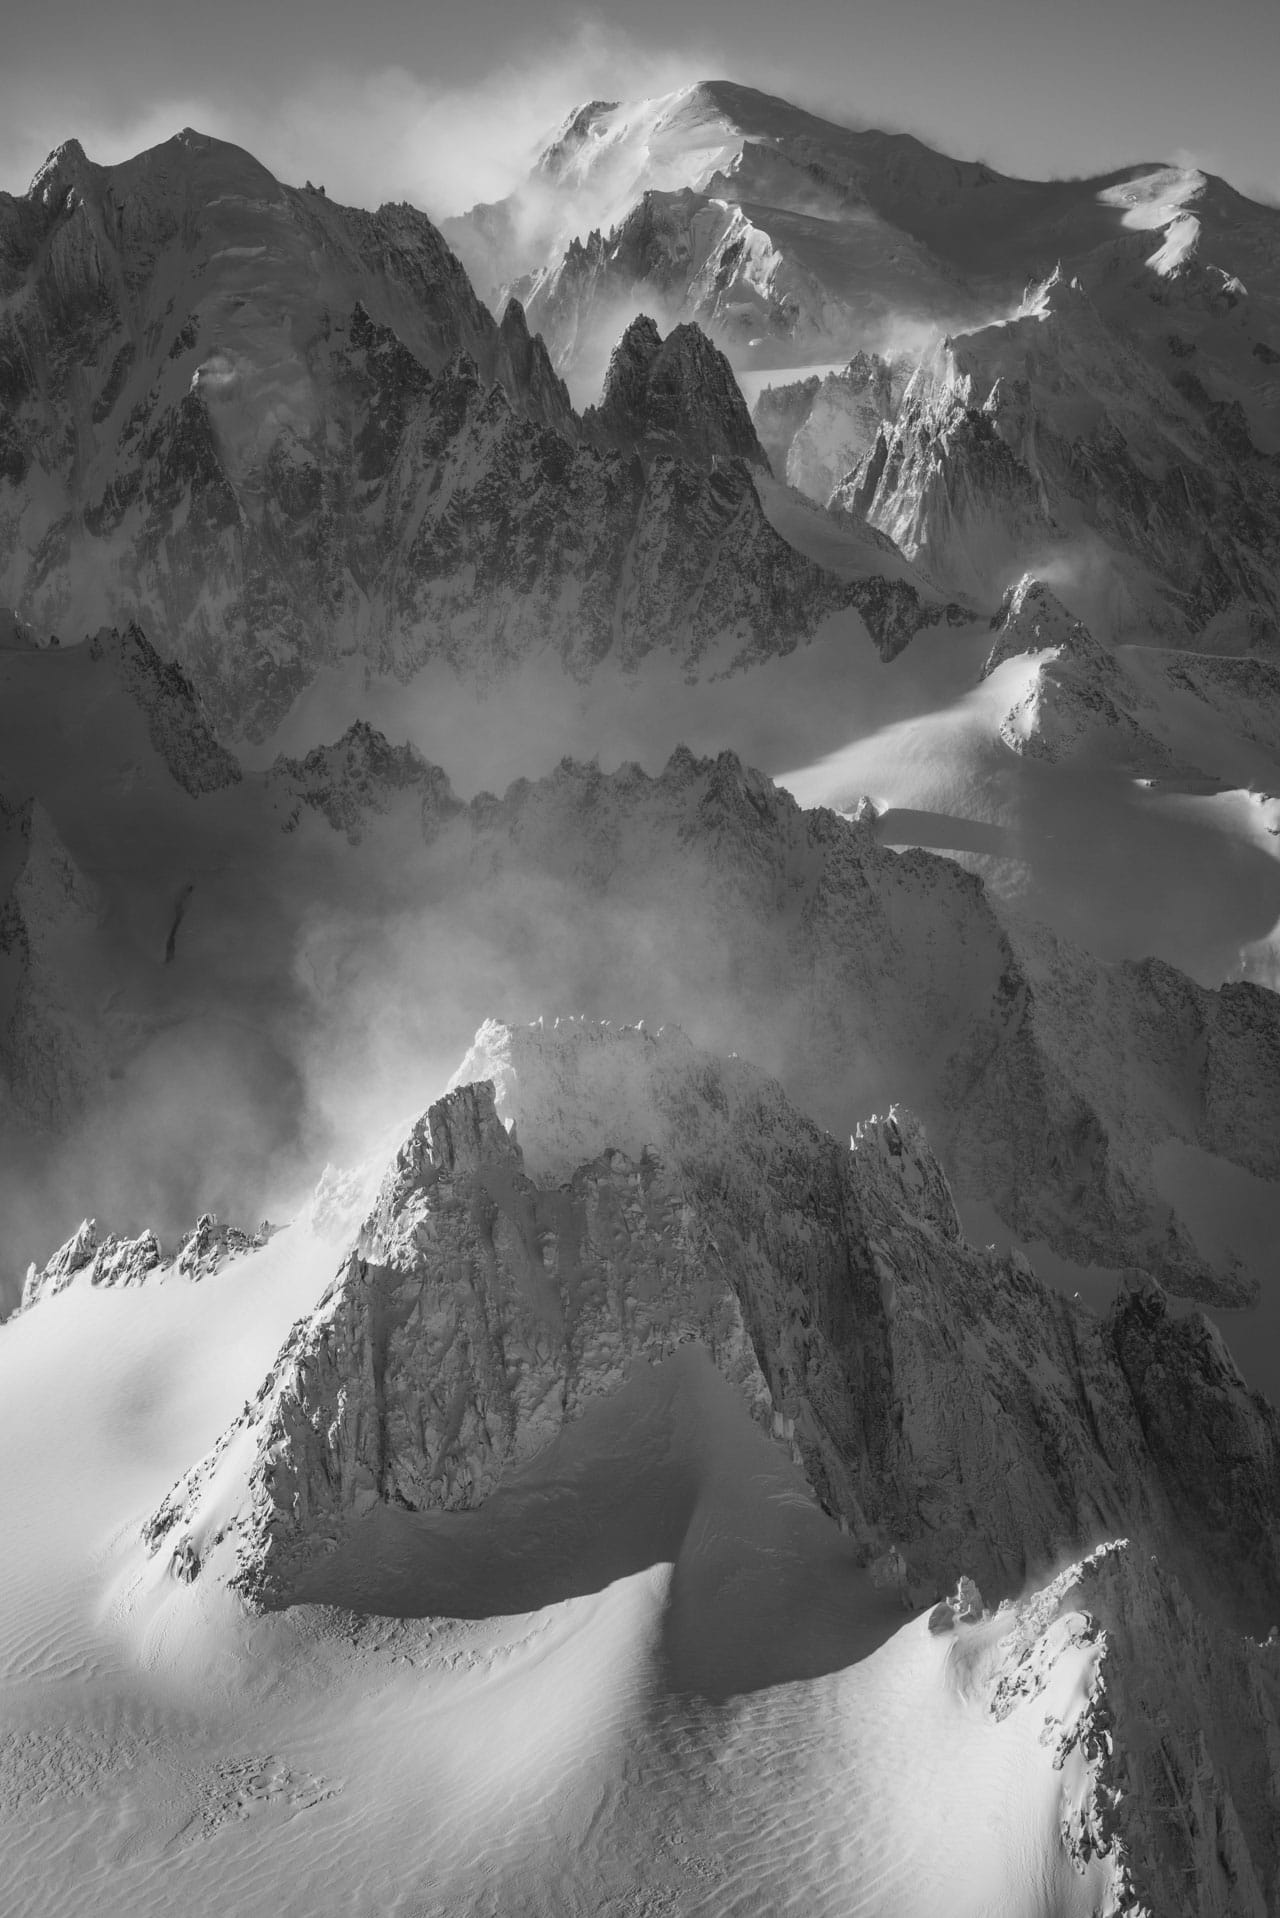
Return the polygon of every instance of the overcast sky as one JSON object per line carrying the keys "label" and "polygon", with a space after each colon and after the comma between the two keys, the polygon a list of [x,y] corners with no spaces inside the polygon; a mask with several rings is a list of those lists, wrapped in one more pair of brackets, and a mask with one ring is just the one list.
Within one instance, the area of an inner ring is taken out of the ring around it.
{"label": "overcast sky", "polygon": [[406,196],[439,214],[505,191],[545,131],[581,99],[649,94],[696,78],[725,77],[762,87],[848,123],[910,129],[944,151],[1028,176],[1095,172],[1133,160],[1192,159],[1258,196],[1280,200],[1280,0],[900,0],[874,7],[846,0],[610,0],[586,12],[544,0],[215,0],[197,7],[188,0],[7,0],[0,60],[0,186],[20,192],[49,148],[74,134],[95,160],[116,161],[189,125],[240,141],[287,181],[324,180],[331,195],[366,205]]}

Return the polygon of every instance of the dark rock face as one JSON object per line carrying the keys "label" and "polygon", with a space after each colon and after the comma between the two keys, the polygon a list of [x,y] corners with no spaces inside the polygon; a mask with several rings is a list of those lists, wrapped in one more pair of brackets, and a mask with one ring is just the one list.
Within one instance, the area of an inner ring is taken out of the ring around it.
{"label": "dark rock face", "polygon": [[295,828],[304,805],[321,814],[334,829],[343,833],[351,844],[360,843],[370,814],[386,814],[397,795],[410,790],[420,795],[423,833],[432,838],[442,822],[463,810],[442,770],[428,763],[410,743],[396,748],[365,722],[357,720],[333,746],[313,748],[303,759],[278,758],[271,771],[271,783],[279,785],[294,803],[285,823],[285,831]]}
{"label": "dark rock face", "polygon": [[[1272,1598],[1280,1556],[1280,1419],[1262,1396],[1249,1392],[1219,1333],[1201,1313],[1174,1319],[1159,1288],[1138,1286],[1121,1295],[1107,1320],[1107,1340],[1131,1392],[1138,1421],[1150,1447],[1166,1460],[1165,1491],[1174,1520],[1186,1539],[1197,1538],[1201,1557],[1231,1567],[1243,1610],[1251,1591],[1264,1603]],[[1175,1560],[1185,1583],[1202,1578],[1185,1546]],[[1259,1612],[1252,1621],[1255,1632],[1266,1622]]]}
{"label": "dark rock face", "polygon": [[[485,1027],[476,1046],[500,1082],[466,1083],[430,1109],[400,1150],[359,1240],[311,1319],[297,1325],[258,1401],[237,1423],[253,1435],[255,1462],[239,1498],[236,1583],[259,1603],[285,1603],[309,1564],[379,1501],[415,1510],[472,1508],[640,1364],[656,1364],[697,1338],[757,1419],[794,1450],[819,1496],[873,1555],[896,1548],[922,1585],[965,1561],[994,1596],[1096,1537],[1124,1531],[1159,1558],[1211,1618],[1256,1630],[1280,1602],[1280,1415],[1246,1388],[1204,1319],[1172,1320],[1158,1291],[1135,1282],[1104,1321],[1038,1283],[1022,1256],[978,1252],[963,1242],[947,1185],[916,1121],[902,1110],[860,1128],[849,1150],[811,1124],[750,1066],[701,1054],[680,1034],[569,1024],[554,1029]],[[148,1528],[155,1544],[187,1537],[225,1445],[177,1488]]]}
{"label": "dark rock face", "polygon": [[432,224],[407,206],[365,214],[280,185],[240,150],[189,133],[120,168],[96,168],[70,148],[49,163],[26,198],[0,201],[0,378],[6,424],[0,494],[1,589],[22,617],[65,630],[136,620],[170,648],[223,729],[267,736],[321,665],[358,647],[376,668],[408,675],[433,656],[483,677],[537,651],[582,676],[610,652],[630,664],[656,645],[672,648],[691,668],[714,639],[734,639],[744,660],[802,642],[834,607],[866,604],[878,644],[890,650],[939,612],[900,587],[882,612],[875,580],[846,585],[791,550],[763,518],[747,469],[767,464],[727,364],[696,328],[631,330],[608,402],[585,428],[516,302],[495,325]]}
{"label": "dark rock face", "polygon": [[768,463],[727,360],[694,323],[677,326],[663,340],[654,321],[642,314],[631,323],[612,355],[601,406],[588,409],[582,422],[586,433],[606,445],[638,448],[643,455],[663,452],[686,458],[700,467],[722,460],[740,459],[768,470]]}

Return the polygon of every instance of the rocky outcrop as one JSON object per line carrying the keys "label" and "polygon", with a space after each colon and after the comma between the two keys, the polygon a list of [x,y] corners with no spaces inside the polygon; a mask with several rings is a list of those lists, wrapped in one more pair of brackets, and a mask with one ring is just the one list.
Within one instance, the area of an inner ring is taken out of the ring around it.
{"label": "rocky outcrop", "polygon": [[171,1271],[192,1282],[213,1275],[229,1260],[262,1247],[272,1230],[265,1222],[255,1234],[219,1222],[213,1214],[205,1214],[181,1240],[172,1258],[166,1258],[158,1236],[149,1227],[133,1237],[110,1233],[100,1237],[96,1219],[87,1219],[43,1266],[29,1265],[20,1303],[24,1310],[60,1293],[78,1279],[94,1287],[137,1286],[153,1275]]}
{"label": "rocky outcrop", "polygon": [[525,1173],[520,1152],[495,1114],[491,1087],[469,1085],[431,1108],[403,1145],[353,1251],[310,1319],[299,1322],[261,1393],[209,1461],[194,1470],[147,1527],[151,1542],[172,1548],[176,1529],[203,1565],[216,1544],[201,1533],[200,1512],[207,1500],[227,1509],[219,1472],[236,1469],[248,1439],[255,1459],[235,1522],[239,1588],[260,1603],[283,1603],[300,1571],[340,1537],[345,1524],[383,1499],[411,1509],[465,1509],[481,1503],[507,1472],[539,1454],[588,1402],[617,1390],[632,1363],[656,1362],[686,1339],[698,1337],[767,1423],[768,1398],[732,1286],[712,1261],[702,1225],[659,1160],[610,1149],[562,1185],[539,1187]]}
{"label": "rocky outcrop", "polygon": [[768,463],[727,360],[695,324],[678,325],[663,340],[654,321],[642,314],[631,323],[612,354],[601,404],[583,414],[583,427],[588,436],[620,449],[638,448],[644,456],[662,452],[685,458],[702,467],[737,458],[768,469]]}
{"label": "rocky outcrop", "polygon": [[1009,659],[1052,650],[1100,673],[1115,669],[1111,655],[1094,638],[1082,621],[1073,618],[1067,608],[1043,581],[1028,573],[1007,590],[991,625],[995,637],[983,669],[984,679]]}
{"label": "rocky outcrop", "polygon": [[1093,753],[1111,766],[1149,777],[1180,772],[1195,775],[1151,729],[1150,704],[1114,653],[1099,643],[1083,622],[1075,619],[1044,583],[1027,574],[1007,591],[992,625],[996,636],[983,670],[984,679],[1009,660],[1030,655],[1040,656],[1032,679],[1000,724],[1000,737],[1016,752],[1051,762]]}
{"label": "rocky outcrop", "polygon": [[822,381],[816,374],[797,381],[764,385],[752,409],[752,421],[774,473],[785,474],[789,450],[797,432],[806,419]]}
{"label": "rocky outcrop", "polygon": [[418,796],[424,837],[432,838],[442,822],[463,810],[442,770],[428,763],[410,743],[396,748],[366,722],[357,720],[333,746],[314,748],[300,760],[281,755],[270,770],[270,786],[281,789],[291,805],[282,829],[295,830],[305,807],[321,815],[334,830],[342,832],[351,845],[359,844],[370,817],[387,814],[398,795],[411,792]]}
{"label": "rocky outcrop", "polygon": [[979,393],[979,382],[952,370],[950,345],[917,372],[908,385],[894,423],[881,427],[874,445],[831,493],[831,506],[881,530],[934,581],[946,580],[949,588],[990,604],[1027,552],[1047,550],[1057,531],[1036,475],[997,428],[997,412],[1005,396],[997,387]]}
{"label": "rocky outcrop", "polygon": [[[697,322],[742,365],[802,365],[905,351],[922,370],[904,411],[889,406],[878,445],[874,413],[829,383],[789,479],[824,499],[838,481],[842,507],[885,531],[947,591],[994,605],[1010,580],[1053,557],[1090,581],[1085,615],[1103,638],[1157,631],[1165,642],[1235,652],[1275,648],[1280,575],[1275,542],[1277,413],[1272,336],[1280,337],[1276,214],[1193,167],[1133,167],[1093,180],[1030,183],[944,158],[906,136],[844,129],[756,91],[712,80],[646,102],[588,102],[543,156],[526,189],[449,227],[488,277],[518,286],[559,367],[585,384],[599,375],[620,321],[641,310]],[[850,450],[870,433],[855,480],[831,474],[839,441]],[[771,435],[760,429],[779,475],[794,434]]]}
{"label": "rocky outcrop", "polygon": [[88,1284],[107,1287],[137,1285],[160,1266],[162,1259],[160,1243],[149,1228],[133,1239],[110,1234],[100,1239],[96,1220],[87,1219],[43,1267],[30,1264],[20,1301],[24,1310],[63,1291],[83,1273]]}
{"label": "rocky outcrop", "polygon": [[1083,1785],[1063,1825],[1063,1840],[1079,1870],[1099,1856],[1112,1861],[1115,1879],[1113,1910],[1125,1918],[1154,1918],[1159,1912],[1186,1912],[1189,1918],[1266,1918],[1280,1896],[1276,1811],[1280,1798],[1280,1639],[1260,1640],[1228,1630],[1198,1610],[1176,1580],[1136,1540],[1094,1552],[1020,1609],[991,1702],[998,1714],[1011,1686],[1016,1693],[1043,1682],[1046,1644],[1027,1643],[1050,1605],[1075,1608],[1073,1628],[1096,1646],[1097,1658],[1083,1711],[1065,1731],[1055,1763],[1083,1765]]}
{"label": "rocky outcrop", "polygon": [[[784,473],[788,483],[824,506],[840,483],[873,452],[882,430],[892,424],[915,364],[898,355],[890,358],[860,350],[843,370],[814,381],[808,402],[789,433],[776,470]],[[763,393],[757,405],[758,415],[766,400]]]}
{"label": "rocky outcrop", "polygon": [[838,504],[886,532],[941,588],[993,599],[1033,554],[1075,573],[1090,616],[1116,635],[1155,633],[1174,643],[1241,652],[1274,645],[1280,601],[1280,551],[1273,536],[1279,484],[1274,461],[1253,443],[1244,414],[1212,398],[1208,387],[1103,314],[1078,281],[1057,274],[1032,294],[1014,319],[951,339],[911,382],[896,420],[838,493]]}
{"label": "rocky outcrop", "polygon": [[[1203,1226],[1195,1188],[1233,1165],[1264,1181],[1280,1181],[1273,1117],[1280,1078],[1280,999],[1249,983],[1209,991],[1159,961],[1106,964],[1046,932],[1003,925],[978,879],[930,852],[893,853],[878,843],[875,821],[809,811],[728,754],[706,761],[680,750],[658,777],[566,761],[553,775],[460,805],[439,771],[359,726],[332,747],[246,780],[235,796],[244,849],[236,883],[271,892],[270,938],[242,943],[231,966],[220,948],[178,940],[176,1022],[255,996],[284,1010],[290,1034],[337,1016],[313,996],[313,979],[333,979],[333,953],[313,946],[317,882],[338,902],[337,945],[383,994],[407,1061],[423,1046],[417,1009],[471,1025],[497,997],[514,1011],[573,1006],[603,1016],[614,1003],[658,1020],[678,1011],[701,1043],[758,1057],[816,1120],[842,1132],[900,1098],[918,1112],[961,1200],[990,1204],[1012,1232],[1086,1265],[1144,1268],[1173,1290],[1217,1302],[1249,1300],[1268,1273],[1250,1239]],[[27,1009],[7,1026],[6,1059],[18,1114],[65,1137],[113,1072],[127,1075],[147,1035],[128,1010],[154,988],[164,930],[174,931],[174,889],[157,896],[147,949],[126,951],[52,852],[39,889],[62,930],[43,932],[40,964],[28,965],[16,905],[4,920],[12,962],[3,982]],[[198,872],[205,823],[179,794],[164,855],[180,882]],[[409,936],[391,952],[362,944],[340,914],[354,895],[363,914],[395,914]],[[1168,1150],[1193,1163],[1172,1183]],[[16,825],[10,832],[16,865],[28,844]],[[281,952],[297,953],[292,977],[281,977]]]}
{"label": "rocky outcrop", "polygon": [[232,1541],[218,1563],[256,1603],[285,1603],[299,1576],[381,1500],[414,1510],[473,1508],[638,1365],[659,1363],[683,1341],[698,1339],[754,1416],[795,1452],[818,1496],[874,1557],[896,1549],[914,1588],[967,1563],[985,1588],[1008,1591],[1098,1535],[1125,1531],[1160,1559],[1214,1619],[1260,1630],[1280,1601],[1280,1415],[1247,1389],[1206,1321],[1170,1319],[1161,1294],[1137,1278],[1105,1320],[1037,1282],[1025,1259],[966,1246],[945,1179],[915,1120],[898,1110],[864,1127],[848,1149],[802,1116],[776,1085],[739,1060],[715,1060],[679,1034],[572,1024],[552,1028],[484,1028],[472,1060],[493,1058],[500,1080],[465,1083],[432,1108],[402,1146],[357,1243],[312,1315],[297,1325],[257,1399],[148,1524],[152,1545],[212,1562],[207,1513]]}
{"label": "rocky outcrop", "polygon": [[[714,641],[732,642],[742,663],[806,640],[832,608],[866,601],[874,623],[876,580],[846,584],[792,550],[765,520],[743,462],[765,460],[727,365],[695,328],[649,343],[641,390],[618,388],[588,434],[517,303],[495,325],[434,227],[409,207],[384,207],[372,216],[281,185],[240,150],[189,133],[119,168],[97,168],[71,148],[54,157],[24,200],[0,199],[0,387],[13,455],[0,465],[0,589],[24,619],[74,632],[137,621],[172,654],[223,731],[266,737],[320,668],[360,651],[374,668],[407,677],[432,658],[482,681],[536,654],[583,678],[607,655],[628,666],[656,645],[673,650],[691,672]],[[895,639],[938,613],[893,581]]]}
{"label": "rocky outcrop", "polygon": [[626,766],[610,778],[579,764],[468,809],[479,831],[462,828],[474,872],[500,878],[517,863],[525,879],[560,889],[571,872],[577,945],[541,974],[537,931],[525,948],[526,986],[569,1005],[599,1006],[602,977],[624,1004],[659,1011],[675,1003],[710,1045],[741,1048],[781,1074],[812,1115],[848,1131],[860,1113],[904,1098],[922,1113],[941,1160],[962,1197],[989,1200],[1019,1237],[1045,1241],[1080,1263],[1145,1268],[1174,1289],[1217,1300],[1246,1297],[1262,1273],[1198,1239],[1158,1184],[1153,1151],[1174,1139],[1274,1180],[1280,1176],[1273,1126],[1263,1115],[1280,1079],[1280,999],[1245,983],[1209,992],[1158,961],[1107,965],[1047,933],[1003,927],[978,880],[928,852],[892,853],[877,845],[874,830],[821,811],[808,813],[729,755],[705,762],[679,752],[656,781]]}

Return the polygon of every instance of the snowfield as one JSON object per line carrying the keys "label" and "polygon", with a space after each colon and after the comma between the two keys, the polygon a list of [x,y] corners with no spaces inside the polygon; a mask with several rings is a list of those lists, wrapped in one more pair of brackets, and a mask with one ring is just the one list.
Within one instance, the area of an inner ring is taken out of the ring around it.
{"label": "snowfield", "polygon": [[7,1462],[2,1497],[0,1899],[15,1918],[72,1910],[88,1897],[103,1913],[408,1913],[626,1911],[636,1898],[686,1912],[864,1912],[1065,1917],[1096,1910],[1106,1870],[1077,1875],[1059,1845],[1059,1823],[1081,1781],[1078,1761],[1058,1771],[1042,1735],[1048,1718],[1066,1734],[1087,1696],[1097,1643],[1069,1644],[1080,1614],[1062,1609],[1050,1689],[996,1721],[988,1697],[1011,1615],[937,1636],[873,1583],[777,1444],[763,1436],[695,1345],[650,1368],[479,1511],[450,1521],[378,1512],[348,1555],[327,1565],[308,1604],[255,1619],[222,1589],[183,1584],[139,1543],[140,1520],[257,1387],[293,1317],[309,1308],[328,1279],[334,1249],[299,1225],[197,1286],[172,1275],[120,1293],[76,1283],[8,1325],[0,1342],[0,1439]]}

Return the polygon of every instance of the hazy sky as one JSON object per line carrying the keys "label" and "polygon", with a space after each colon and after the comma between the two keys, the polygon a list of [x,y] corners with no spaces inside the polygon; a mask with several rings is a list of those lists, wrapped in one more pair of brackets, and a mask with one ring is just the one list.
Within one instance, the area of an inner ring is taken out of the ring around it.
{"label": "hazy sky", "polygon": [[0,66],[0,186],[19,192],[51,146],[74,133],[94,159],[117,160],[189,124],[241,141],[285,179],[325,181],[331,195],[366,204],[407,196],[439,214],[505,190],[545,130],[581,99],[650,93],[699,77],[739,78],[851,123],[908,128],[946,151],[1030,176],[1098,171],[1133,159],[1192,158],[1261,197],[1280,198],[1280,140],[1275,102],[1280,73],[1280,0],[891,0],[877,7],[847,0],[609,0],[586,12],[545,0],[219,0],[198,7],[189,0],[8,0]]}

